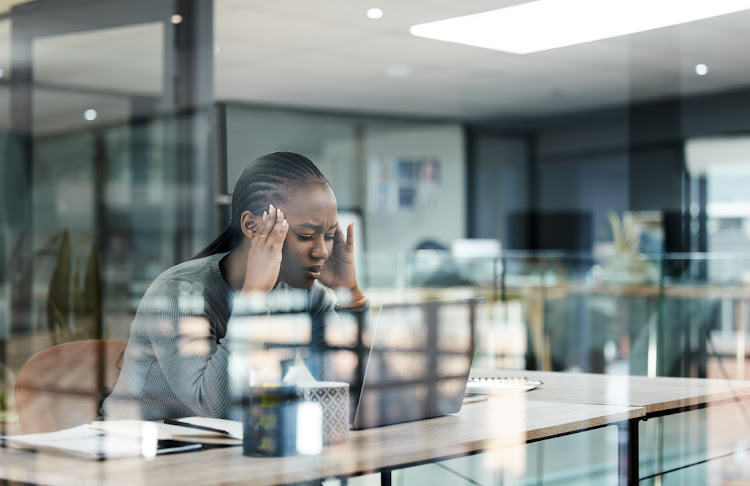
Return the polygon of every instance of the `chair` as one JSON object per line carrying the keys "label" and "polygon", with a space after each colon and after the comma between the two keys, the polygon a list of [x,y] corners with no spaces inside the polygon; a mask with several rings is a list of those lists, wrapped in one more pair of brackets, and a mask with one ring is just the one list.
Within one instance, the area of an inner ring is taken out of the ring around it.
{"label": "chair", "polygon": [[16,407],[22,433],[38,433],[64,429],[91,422],[97,418],[101,402],[112,389],[118,377],[121,356],[127,344],[127,340],[83,340],[63,343],[53,346],[34,355],[23,365],[18,373],[14,389]]}

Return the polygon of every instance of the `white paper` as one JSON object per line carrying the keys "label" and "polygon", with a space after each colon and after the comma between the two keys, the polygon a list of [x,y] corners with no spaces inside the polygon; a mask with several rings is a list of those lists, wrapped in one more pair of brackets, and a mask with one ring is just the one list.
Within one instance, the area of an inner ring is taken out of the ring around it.
{"label": "white paper", "polygon": [[55,432],[4,437],[5,443],[17,447],[44,450],[57,450],[76,455],[93,458],[105,457],[109,458],[141,456],[142,446],[141,442],[137,437],[109,435],[91,428],[87,423],[80,426]]}
{"label": "white paper", "polygon": [[[78,456],[97,459],[107,458],[137,457],[142,455],[151,456],[167,452],[176,452],[197,449],[201,449],[201,444],[187,444],[180,446],[165,448],[158,448],[157,437],[144,438],[139,435],[115,433],[93,428],[89,423],[72,428],[47,433],[6,436],[2,438],[3,442],[10,446],[41,451],[61,452]],[[142,424],[147,422],[137,421]]]}

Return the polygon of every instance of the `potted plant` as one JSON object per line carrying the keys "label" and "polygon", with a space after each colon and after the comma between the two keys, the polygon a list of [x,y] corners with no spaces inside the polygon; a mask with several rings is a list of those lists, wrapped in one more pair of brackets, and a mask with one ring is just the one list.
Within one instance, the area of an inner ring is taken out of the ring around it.
{"label": "potted plant", "polygon": [[633,285],[655,282],[658,278],[658,269],[640,254],[640,241],[641,231],[632,218],[625,216],[621,219],[616,212],[609,212],[608,217],[614,245],[614,254],[608,257],[601,265],[600,279],[604,283],[614,284]]}

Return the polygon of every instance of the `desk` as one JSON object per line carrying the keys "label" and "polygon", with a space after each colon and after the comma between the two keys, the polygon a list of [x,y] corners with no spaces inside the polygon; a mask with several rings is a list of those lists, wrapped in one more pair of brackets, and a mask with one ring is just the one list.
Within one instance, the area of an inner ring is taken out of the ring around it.
{"label": "desk", "polygon": [[152,460],[135,458],[97,462],[65,457],[4,449],[0,451],[0,478],[32,483],[56,484],[186,484],[278,484],[330,477],[347,477],[437,461],[479,452],[486,452],[611,425],[617,425],[621,432],[621,483],[635,484],[638,480],[638,421],[668,413],[676,413],[688,408],[740,398],[750,400],[750,382],[676,378],[655,378],[525,371],[513,372],[494,371],[498,376],[521,375],[542,379],[545,385],[529,393],[492,398],[488,401],[466,404],[458,414],[428,420],[353,432],[348,442],[326,448],[319,457],[253,458],[242,456],[241,448],[218,449],[158,457]]}
{"label": "desk", "polygon": [[707,406],[739,401],[750,411],[750,381],[662,377],[651,378],[642,376],[623,376],[596,374],[526,371],[472,370],[472,375],[483,376],[524,377],[541,380],[543,385],[529,393],[529,400],[547,400],[559,403],[574,404],[586,403],[591,404],[627,406],[640,408],[645,412],[627,427],[620,426],[620,432],[628,435],[620,440],[627,443],[628,451],[620,451],[627,454],[628,467],[628,475],[632,483],[637,483],[639,463],[638,438],[637,422],[654,418],[678,413]]}
{"label": "desk", "polygon": [[[323,454],[314,457],[262,458],[244,457],[239,447],[160,456],[152,460],[138,459],[121,459],[98,462],[51,455],[0,449],[0,477],[23,482],[51,484],[74,484],[151,485],[174,484],[191,485],[223,483],[263,485],[294,482],[326,477],[358,475],[435,461],[482,451],[489,451],[627,421],[643,416],[643,408],[611,405],[571,404],[561,407],[555,402],[528,400],[526,394],[514,397],[495,397],[486,401],[466,404],[458,414],[427,420],[353,432],[347,443],[325,448]],[[508,414],[522,420],[502,420]]]}

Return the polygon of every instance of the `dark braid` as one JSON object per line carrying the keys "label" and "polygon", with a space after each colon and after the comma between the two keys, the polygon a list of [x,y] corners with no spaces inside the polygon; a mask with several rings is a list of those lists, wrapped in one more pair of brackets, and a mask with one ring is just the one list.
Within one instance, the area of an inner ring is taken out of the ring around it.
{"label": "dark braid", "polygon": [[230,210],[230,223],[226,230],[216,239],[193,258],[199,258],[233,250],[242,240],[242,232],[240,228],[240,218],[242,213],[248,210],[258,216],[272,204],[276,205],[287,200],[289,195],[308,184],[321,184],[330,185],[323,175],[310,159],[301,154],[287,151],[278,151],[261,156],[249,164],[243,171],[236,183],[232,196]]}

